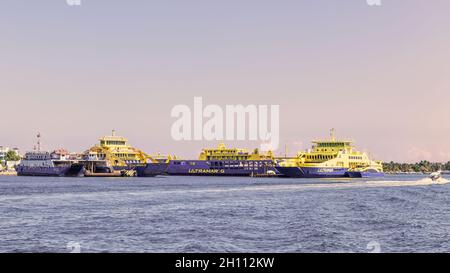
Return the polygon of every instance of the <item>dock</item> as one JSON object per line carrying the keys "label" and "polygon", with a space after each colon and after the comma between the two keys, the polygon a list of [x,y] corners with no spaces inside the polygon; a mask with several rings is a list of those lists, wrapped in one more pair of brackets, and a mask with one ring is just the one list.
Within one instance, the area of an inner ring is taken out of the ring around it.
{"label": "dock", "polygon": [[0,172],[0,176],[17,176],[17,172],[13,171],[3,171],[5,172]]}

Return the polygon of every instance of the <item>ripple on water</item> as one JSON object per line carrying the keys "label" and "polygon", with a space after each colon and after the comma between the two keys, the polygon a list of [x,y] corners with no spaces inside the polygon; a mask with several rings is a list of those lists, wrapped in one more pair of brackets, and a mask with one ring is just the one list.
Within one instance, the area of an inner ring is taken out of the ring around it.
{"label": "ripple on water", "polygon": [[329,180],[225,178],[179,177],[115,179],[85,179],[0,177],[0,252],[67,252],[67,242],[78,242],[84,252],[366,252],[368,243],[372,241],[380,243],[382,250],[390,252],[445,252],[449,251],[450,214],[446,208],[450,204],[448,183],[437,185],[422,177],[389,176],[384,180],[373,181],[367,180],[333,181]]}

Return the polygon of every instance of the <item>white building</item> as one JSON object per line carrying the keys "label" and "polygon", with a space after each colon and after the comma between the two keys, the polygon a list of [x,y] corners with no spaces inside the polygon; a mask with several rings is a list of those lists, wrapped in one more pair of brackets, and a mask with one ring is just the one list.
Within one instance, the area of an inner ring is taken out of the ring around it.
{"label": "white building", "polygon": [[0,147],[0,162],[3,162],[5,159],[6,154],[9,150],[9,148],[1,146]]}

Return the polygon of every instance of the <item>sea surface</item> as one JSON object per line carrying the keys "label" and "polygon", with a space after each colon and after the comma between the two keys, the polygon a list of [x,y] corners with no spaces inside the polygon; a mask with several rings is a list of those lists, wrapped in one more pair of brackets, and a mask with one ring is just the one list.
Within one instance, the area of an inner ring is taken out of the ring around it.
{"label": "sea surface", "polygon": [[450,183],[435,184],[425,176],[399,175],[378,179],[340,180],[302,179],[193,177],[117,178],[74,178],[16,177],[0,176],[0,252],[450,252]]}

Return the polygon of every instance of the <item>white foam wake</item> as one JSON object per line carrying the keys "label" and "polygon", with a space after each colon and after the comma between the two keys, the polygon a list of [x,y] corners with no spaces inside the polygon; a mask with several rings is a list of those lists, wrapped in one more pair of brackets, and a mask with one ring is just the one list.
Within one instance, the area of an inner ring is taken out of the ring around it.
{"label": "white foam wake", "polygon": [[[386,187],[398,187],[417,186],[440,185],[444,185],[450,182],[449,180],[445,179],[441,179],[437,181],[433,181],[429,178],[419,180],[415,181],[364,181],[335,183],[331,183],[323,184],[324,183],[316,184],[307,184],[285,185],[278,185],[264,186],[254,187],[255,190],[270,189],[312,189],[316,188],[321,189],[327,188],[332,189],[359,188]],[[250,190],[250,187],[244,188]]]}

